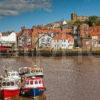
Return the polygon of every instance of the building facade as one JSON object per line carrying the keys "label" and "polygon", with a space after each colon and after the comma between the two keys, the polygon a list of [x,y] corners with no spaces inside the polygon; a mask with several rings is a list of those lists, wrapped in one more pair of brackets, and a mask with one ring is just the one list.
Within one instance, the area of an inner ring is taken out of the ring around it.
{"label": "building facade", "polygon": [[92,48],[100,47],[100,26],[98,26],[88,27],[87,25],[85,26],[80,28],[80,34],[82,41],[82,47],[85,48],[91,47]]}
{"label": "building facade", "polygon": [[29,47],[31,50],[32,46],[32,33],[31,29],[22,29],[17,35],[17,43],[18,49],[27,49],[28,51]]}
{"label": "building facade", "polygon": [[60,33],[56,35],[52,40],[52,46],[51,44],[52,48],[52,49],[57,50],[62,49],[60,50],[67,49],[72,49],[74,45],[74,40],[72,36],[64,33]]}
{"label": "building facade", "polygon": [[1,34],[3,33],[0,33],[0,51],[1,51],[5,50],[3,51],[11,50],[11,49],[15,50],[17,45],[16,33],[14,32],[10,33],[10,34],[5,36]]}
{"label": "building facade", "polygon": [[51,34],[45,33],[43,34],[39,34],[38,49],[39,48],[51,48],[51,43],[53,36],[52,32]]}

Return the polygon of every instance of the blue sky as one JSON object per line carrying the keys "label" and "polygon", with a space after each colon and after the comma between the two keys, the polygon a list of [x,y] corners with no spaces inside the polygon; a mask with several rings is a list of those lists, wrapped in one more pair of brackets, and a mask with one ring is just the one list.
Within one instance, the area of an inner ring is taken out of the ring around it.
{"label": "blue sky", "polygon": [[30,28],[34,25],[42,24],[46,24],[52,22],[61,20],[66,19],[66,20],[70,19],[70,14],[74,11],[75,11],[79,14],[77,15],[84,15],[88,16],[93,15],[100,16],[100,0],[0,0],[0,32],[8,31],[12,31],[12,30],[16,32],[20,31],[21,26],[27,26],[25,27]]}

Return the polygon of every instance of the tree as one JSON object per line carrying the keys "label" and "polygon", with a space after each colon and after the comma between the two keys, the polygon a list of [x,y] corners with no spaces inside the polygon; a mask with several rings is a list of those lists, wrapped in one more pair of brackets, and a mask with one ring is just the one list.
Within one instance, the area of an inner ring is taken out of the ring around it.
{"label": "tree", "polygon": [[79,26],[83,23],[79,20],[76,20],[74,23],[74,25]]}
{"label": "tree", "polygon": [[86,20],[86,23],[90,26],[96,25],[97,16],[90,16],[88,20]]}
{"label": "tree", "polygon": [[100,19],[97,19],[95,23],[97,26],[100,26]]}

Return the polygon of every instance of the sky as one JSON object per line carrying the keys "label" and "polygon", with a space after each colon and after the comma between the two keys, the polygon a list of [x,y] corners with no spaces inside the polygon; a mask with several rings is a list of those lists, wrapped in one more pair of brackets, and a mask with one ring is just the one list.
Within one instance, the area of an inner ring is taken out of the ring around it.
{"label": "sky", "polygon": [[13,31],[17,32],[20,31],[22,26],[25,26],[26,28],[30,28],[34,25],[48,24],[49,23],[61,20],[70,20],[70,14],[75,11],[79,15],[88,16],[97,15],[95,16],[100,16],[100,0],[0,0],[0,32]]}

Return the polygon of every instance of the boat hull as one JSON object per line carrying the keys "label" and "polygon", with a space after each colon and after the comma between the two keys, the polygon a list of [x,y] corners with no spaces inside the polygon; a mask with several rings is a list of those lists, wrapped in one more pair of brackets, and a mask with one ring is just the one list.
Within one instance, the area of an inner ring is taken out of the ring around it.
{"label": "boat hull", "polygon": [[24,88],[26,89],[22,89],[21,92],[21,96],[27,96],[34,97],[39,96],[43,94],[45,90],[43,89],[33,88],[35,89],[28,88]]}
{"label": "boat hull", "polygon": [[4,89],[2,90],[1,91],[1,97],[3,100],[11,97],[18,96],[19,96],[20,90],[19,89],[11,90],[7,89],[9,90],[5,89],[7,90]]}

